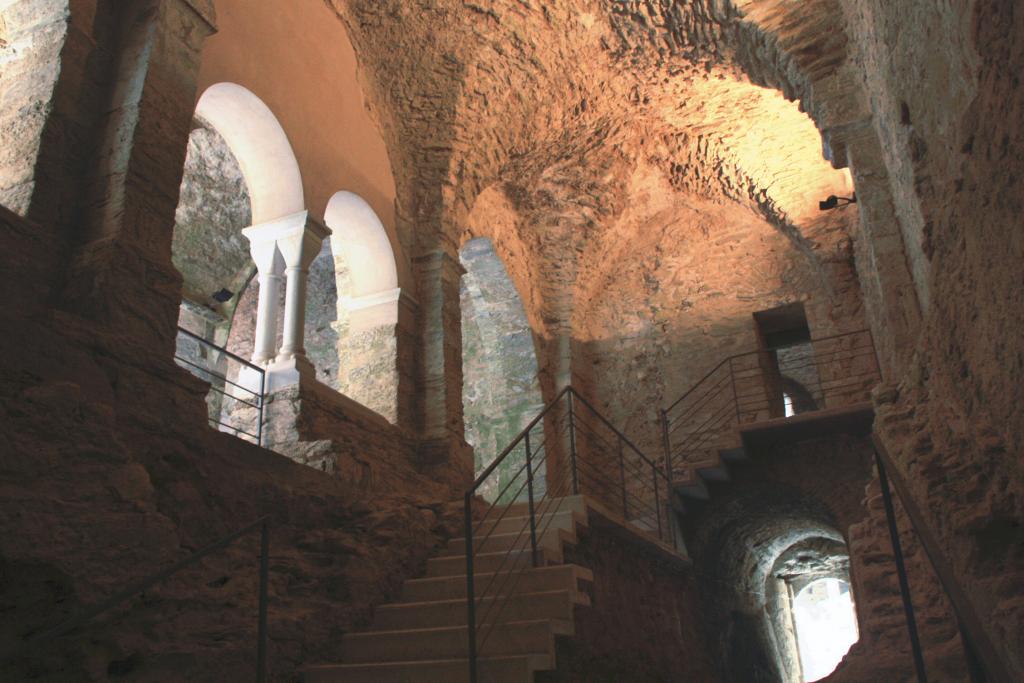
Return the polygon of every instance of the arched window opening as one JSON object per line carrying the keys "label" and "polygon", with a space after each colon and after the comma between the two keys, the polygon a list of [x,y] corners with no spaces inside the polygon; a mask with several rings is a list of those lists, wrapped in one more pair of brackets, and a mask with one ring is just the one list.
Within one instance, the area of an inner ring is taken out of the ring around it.
{"label": "arched window opening", "polygon": [[[206,399],[211,425],[251,440],[259,440],[258,414],[247,403],[258,403],[259,397],[242,387],[233,387],[243,366],[217,348],[227,346],[236,353],[241,350],[228,344],[232,323],[255,269],[242,230],[252,223],[249,192],[239,164],[224,138],[208,121],[196,115],[190,134],[172,241],[172,260],[183,279],[179,326],[183,331],[178,333],[176,359],[181,366],[212,385]],[[252,346],[238,354],[246,359]]]}
{"label": "arched window opening", "polygon": [[794,409],[793,400],[792,396],[789,393],[783,392],[784,413],[784,417],[790,417],[796,414]]}
{"label": "arched window opening", "polygon": [[336,372],[330,384],[346,395],[394,422],[397,418],[398,374],[396,329],[400,296],[395,255],[383,224],[368,203],[352,192],[339,192],[331,198],[325,213],[325,222],[332,232],[329,247],[332,252],[331,275],[337,294],[333,320],[330,325],[335,341]]}
{"label": "arched window opening", "polygon": [[[461,284],[462,337],[463,351],[463,403],[467,442],[474,447],[476,474],[486,468],[544,406],[538,378],[538,369],[533,338],[520,297],[491,241],[485,237],[467,241],[460,253],[460,260],[466,271]],[[485,497],[492,500],[523,465],[523,460],[510,457],[503,462],[498,476],[489,490],[480,492]],[[538,481],[537,488],[543,491],[543,481]],[[534,475],[543,480],[543,471]]]}
{"label": "arched window opening", "polygon": [[[176,361],[212,385],[208,400],[210,424],[254,441],[261,441],[263,397],[269,392],[293,384],[316,363],[329,365],[321,374],[336,377],[336,350],[332,339],[322,345],[316,333],[309,335],[313,361],[306,352],[306,324],[312,321],[315,332],[330,326],[317,324],[316,312],[333,309],[336,297],[330,251],[321,250],[327,229],[310,220],[304,209],[303,190],[298,166],[286,135],[274,115],[256,95],[239,85],[224,82],[208,88],[198,102],[183,177],[171,256],[183,277],[183,301]],[[326,307],[320,299],[330,299]]]}
{"label": "arched window opening", "polygon": [[802,587],[792,600],[792,609],[803,677],[804,682],[816,681],[832,673],[849,649],[858,639],[856,615],[849,582],[836,578],[820,578]]}

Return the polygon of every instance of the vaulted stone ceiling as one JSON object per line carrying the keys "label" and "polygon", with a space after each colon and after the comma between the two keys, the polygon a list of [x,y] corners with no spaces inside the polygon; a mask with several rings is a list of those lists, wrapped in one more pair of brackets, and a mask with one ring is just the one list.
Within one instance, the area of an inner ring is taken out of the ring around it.
{"label": "vaulted stone ceiling", "polygon": [[812,106],[813,88],[842,91],[841,66],[846,58],[840,11],[833,0],[565,0],[555,3],[521,0],[326,0],[345,21],[369,79],[368,89],[388,140],[411,253],[436,247],[457,248],[469,224],[487,224],[473,209],[484,190],[502,193],[517,229],[490,235],[524,298],[534,330],[543,336],[571,330],[578,339],[593,336],[594,301],[602,300],[610,269],[627,271],[632,264],[658,279],[642,262],[652,255],[621,246],[652,226],[690,220],[695,211],[718,219],[710,229],[728,232],[728,222],[757,220],[776,228],[817,270],[847,258],[845,234],[849,217],[821,215],[816,203],[830,194],[849,194],[850,177],[824,159],[822,139],[810,117],[785,97],[802,98],[819,119],[831,119],[823,96]]}

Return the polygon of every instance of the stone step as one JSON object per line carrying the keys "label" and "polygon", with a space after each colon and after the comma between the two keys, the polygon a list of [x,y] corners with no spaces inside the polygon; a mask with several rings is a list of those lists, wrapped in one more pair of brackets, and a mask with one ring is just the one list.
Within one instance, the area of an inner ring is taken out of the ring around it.
{"label": "stone step", "polygon": [[[535,513],[541,513],[549,509],[570,510],[582,513],[586,512],[585,501],[582,495],[558,497],[542,497],[535,499]],[[527,516],[529,509],[528,501],[522,501],[503,507],[495,506],[498,511],[507,509],[507,515],[522,516]]]}
{"label": "stone step", "polygon": [[[593,581],[593,575],[590,570],[574,565],[553,565],[545,567],[532,568],[517,572],[518,576],[508,577],[508,572],[501,572],[491,584],[493,573],[474,573],[476,591],[477,595],[483,595],[489,584],[492,595],[499,585],[516,586],[512,590],[514,594],[542,592],[556,590],[578,590],[578,581]],[[408,580],[403,585],[402,602],[422,602],[466,598],[466,579],[464,574],[459,576],[436,577]]]}
{"label": "stone step", "polygon": [[746,461],[748,458],[745,447],[741,445],[733,447],[721,449],[719,451],[720,458],[727,463],[733,463]]}
{"label": "stone step", "polygon": [[[468,660],[464,658],[403,662],[371,663],[317,666],[306,669],[304,679],[306,683],[470,683]],[[534,683],[534,672],[553,669],[553,656],[532,654],[506,657],[487,657],[478,659],[479,680],[489,683]]]}
{"label": "stone step", "polygon": [[710,500],[710,491],[705,480],[694,471],[690,470],[686,479],[673,480],[673,488],[680,494],[687,497],[702,500]]}
{"label": "stone step", "polygon": [[[506,551],[514,546],[518,548],[529,547],[530,542],[529,531],[521,533],[493,534],[480,542],[474,541],[474,552],[491,552]],[[558,528],[548,528],[546,532],[542,533],[538,530],[538,547],[557,549],[564,543],[574,543],[578,540],[572,531]],[[444,556],[465,555],[465,538],[450,538]]]}
{"label": "stone step", "polygon": [[[532,553],[527,535],[527,547],[513,550],[474,554],[474,573],[517,570],[532,566],[533,562]],[[466,556],[447,556],[428,559],[426,577],[466,576]],[[564,560],[560,549],[538,548],[537,555],[538,566],[560,563]]]}
{"label": "stone step", "polygon": [[[451,627],[440,627],[423,629],[377,631],[345,634],[342,639],[341,653],[345,662],[352,664],[465,658],[468,653],[468,628],[464,625]],[[500,656],[538,654],[554,657],[554,636],[559,635],[574,635],[574,623],[572,619],[566,620],[538,620],[498,623],[489,628],[485,646],[487,656]]]}
{"label": "stone step", "polygon": [[[571,620],[575,606],[589,606],[590,602],[588,595],[574,590],[558,590],[516,595],[506,601],[506,596],[481,598],[477,603],[478,620],[487,616],[489,621],[526,621],[542,619]],[[418,629],[423,628],[465,625],[467,618],[467,600],[463,599],[386,605],[375,609],[372,630],[377,631]]]}
{"label": "stone step", "polygon": [[[529,520],[528,516],[512,517],[506,515],[503,519],[485,520],[478,525],[474,532],[474,538],[482,538],[494,535],[523,532],[525,534],[529,534]],[[538,515],[535,522],[538,529],[544,531],[554,528],[559,528],[575,532],[575,524],[586,525],[586,514],[571,510],[559,510],[553,513]]]}
{"label": "stone step", "polygon": [[713,458],[715,459],[700,463],[696,463],[691,466],[694,471],[705,481],[723,482],[730,481],[731,477],[726,462],[720,457]]}

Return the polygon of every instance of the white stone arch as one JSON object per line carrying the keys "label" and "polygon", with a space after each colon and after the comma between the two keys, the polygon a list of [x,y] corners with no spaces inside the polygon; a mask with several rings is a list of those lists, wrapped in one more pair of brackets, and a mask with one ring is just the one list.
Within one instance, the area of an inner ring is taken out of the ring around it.
{"label": "white stone arch", "polygon": [[209,87],[200,98],[196,108],[196,114],[211,124],[226,141],[241,168],[252,201],[252,222],[256,225],[296,214],[305,210],[303,187],[299,166],[290,143],[284,130],[273,113],[261,99],[244,87],[235,83],[223,82]]}
{"label": "white stone arch", "polygon": [[[268,366],[268,385],[271,391],[297,382],[301,376],[313,377],[313,369],[306,356],[304,327],[308,270],[328,233],[325,228],[309,218],[305,205],[303,185],[298,163],[285,131],[269,107],[249,89],[234,83],[222,82],[210,86],[199,99],[195,113],[222,136],[239,165],[250,196],[252,225],[242,231],[250,242],[250,253],[257,267],[259,292],[253,356],[253,363]],[[286,283],[282,340],[277,340],[280,287]]]}
{"label": "white stone arch", "polygon": [[346,306],[349,310],[358,310],[361,304],[368,304],[373,299],[385,299],[392,295],[397,302],[398,290],[398,279],[396,259],[390,240],[382,223],[370,205],[357,194],[345,190],[332,195],[325,212],[325,223],[332,232],[331,247],[336,257],[343,258],[348,270],[349,285],[344,296],[339,290],[339,301],[347,299]]}
{"label": "white stone arch", "polygon": [[324,213],[325,223],[331,232],[330,245],[335,261],[335,272],[338,297],[338,318],[334,325],[338,335],[338,383],[342,392],[394,422],[397,418],[398,369],[397,362],[397,328],[401,298],[395,252],[382,222],[369,204],[357,194],[340,190],[331,197]]}

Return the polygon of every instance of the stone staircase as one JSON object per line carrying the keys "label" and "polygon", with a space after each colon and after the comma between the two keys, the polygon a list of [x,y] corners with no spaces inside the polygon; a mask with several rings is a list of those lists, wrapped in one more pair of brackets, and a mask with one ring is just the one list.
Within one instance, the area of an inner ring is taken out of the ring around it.
{"label": "stone staircase", "polygon": [[699,461],[687,463],[682,462],[674,463],[673,472],[673,489],[684,498],[678,504],[683,508],[677,511],[685,513],[688,501],[708,501],[711,496],[708,484],[714,482],[727,482],[731,480],[730,467],[740,464],[747,460],[747,451],[742,445],[724,444],[720,447],[702,454],[704,457]]}
{"label": "stone staircase", "polygon": [[[580,590],[581,584],[594,581],[590,570],[563,562],[565,545],[577,543],[579,530],[588,524],[587,504],[581,495],[551,500],[546,513],[538,516],[537,528],[545,531],[538,537],[539,567],[531,567],[529,536],[521,533],[528,524],[526,505],[519,503],[508,507],[495,523],[488,523],[478,533],[487,539],[475,550],[475,584],[478,595],[488,595],[477,603],[478,632],[489,633],[479,655],[479,680],[488,683],[533,683],[535,672],[555,669],[555,638],[575,635],[574,609],[591,604],[587,595]],[[306,683],[460,683],[469,681],[465,540],[459,537],[449,541],[445,550],[427,562],[426,576],[404,582],[401,601],[376,608],[370,629],[342,636],[343,663],[310,667],[305,672]],[[508,586],[498,595],[486,590],[487,586]]]}

